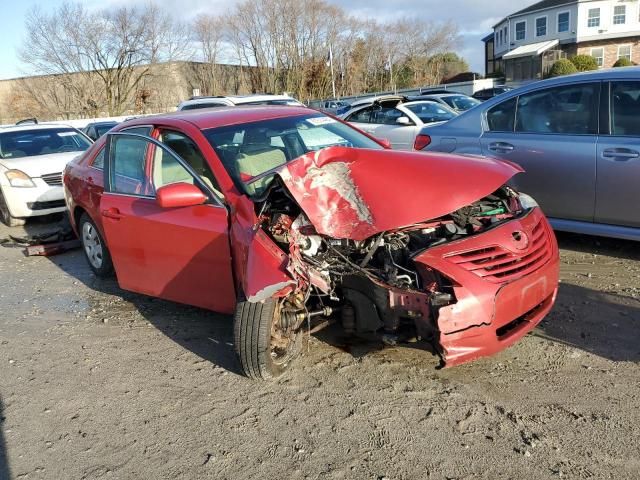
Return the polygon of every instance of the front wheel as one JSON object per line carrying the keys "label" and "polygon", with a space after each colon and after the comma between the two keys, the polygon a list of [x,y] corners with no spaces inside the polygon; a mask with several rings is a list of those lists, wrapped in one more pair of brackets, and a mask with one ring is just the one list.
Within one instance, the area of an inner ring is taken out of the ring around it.
{"label": "front wheel", "polygon": [[237,304],[234,320],[235,349],[240,361],[244,374],[253,379],[265,380],[275,378],[279,376],[286,371],[292,361],[299,355],[302,348],[302,331],[283,328],[281,320],[282,302],[272,299],[268,299],[260,303],[254,303],[243,301]]}
{"label": "front wheel", "polygon": [[0,188],[0,217],[3,223],[9,227],[13,227],[25,225],[26,222],[25,219],[13,217],[10,212],[4,196]]}

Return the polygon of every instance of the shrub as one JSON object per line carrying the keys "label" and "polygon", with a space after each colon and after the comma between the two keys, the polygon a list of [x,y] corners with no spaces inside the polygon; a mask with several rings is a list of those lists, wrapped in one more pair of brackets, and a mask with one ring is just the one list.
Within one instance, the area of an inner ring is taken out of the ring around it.
{"label": "shrub", "polygon": [[614,63],[613,67],[626,67],[635,65],[635,64],[625,57],[623,57],[619,59]]}
{"label": "shrub", "polygon": [[597,70],[599,68],[597,62],[595,58],[589,55],[580,54],[572,57],[571,56],[570,60],[574,65],[578,71],[582,72],[583,71]]}
{"label": "shrub", "polygon": [[577,71],[577,68],[570,60],[566,59],[558,59],[552,66],[548,73],[548,77],[554,77],[566,75],[578,72]]}

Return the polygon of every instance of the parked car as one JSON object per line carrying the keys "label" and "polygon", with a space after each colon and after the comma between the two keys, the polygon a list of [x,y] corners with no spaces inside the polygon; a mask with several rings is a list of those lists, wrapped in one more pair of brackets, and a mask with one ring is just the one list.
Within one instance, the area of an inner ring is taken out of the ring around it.
{"label": "parked car", "polygon": [[370,134],[377,138],[388,140],[392,148],[400,150],[410,150],[414,148],[414,142],[417,134],[424,125],[436,122],[445,122],[457,116],[456,112],[446,106],[434,101],[407,102],[406,97],[390,96],[385,96],[366,101],[362,101],[352,104],[353,108],[341,116],[345,121]]}
{"label": "parked car", "polygon": [[63,178],[71,222],[80,237],[91,269],[101,277],[114,270],[121,288],[225,313],[234,313],[235,346],[244,372],[251,378],[272,378],[285,371],[300,351],[303,335],[327,323],[325,317],[339,313],[346,334],[377,333],[383,341],[392,344],[415,338],[433,342],[447,367],[501,351],[531,330],[549,312],[556,295],[559,263],[557,243],[543,214],[532,199],[504,185],[521,170],[515,165],[493,160],[450,155],[392,151],[347,124],[319,112],[303,107],[255,107],[248,109],[224,108],[198,112],[168,114],[125,122],[98,140],[87,153],[69,164]]}
{"label": "parked car", "polygon": [[339,116],[345,113],[350,109],[350,105],[348,102],[340,100],[328,100],[321,103],[318,108],[321,111],[335,115]]}
{"label": "parked car", "polygon": [[514,179],[514,185],[536,197],[556,230],[640,240],[640,194],[638,188],[640,177],[640,68],[630,67],[565,76],[533,83],[488,101],[481,106],[463,114],[444,125],[424,128],[418,137],[425,151],[476,154],[510,161],[521,165],[526,172]]}
{"label": "parked car", "polygon": [[513,90],[513,88],[505,86],[494,86],[496,87],[480,90],[473,94],[472,97],[481,101],[485,101],[499,95],[509,92]]}
{"label": "parked car", "polygon": [[82,132],[94,141],[103,135],[119,123],[115,121],[101,121],[99,122],[93,122],[86,125],[82,130]]}
{"label": "parked car", "polygon": [[22,122],[18,125],[0,128],[0,217],[7,226],[16,226],[24,224],[27,217],[51,214],[65,211],[61,176],[63,169],[68,162],[91,145],[91,141],[79,131],[69,126],[48,124],[38,124],[35,120],[31,122]]}
{"label": "parked car", "polygon": [[446,94],[434,94],[414,96],[410,97],[410,100],[415,101],[421,101],[425,100],[434,101],[446,106],[459,113],[467,110],[481,103],[479,100],[462,94],[453,94],[450,93]]}
{"label": "parked car", "polygon": [[280,95],[263,94],[259,95],[227,96],[209,96],[193,97],[188,100],[181,102],[176,110],[180,111],[207,108],[214,108],[227,106],[256,105],[278,105],[301,106],[302,104],[288,95]]}

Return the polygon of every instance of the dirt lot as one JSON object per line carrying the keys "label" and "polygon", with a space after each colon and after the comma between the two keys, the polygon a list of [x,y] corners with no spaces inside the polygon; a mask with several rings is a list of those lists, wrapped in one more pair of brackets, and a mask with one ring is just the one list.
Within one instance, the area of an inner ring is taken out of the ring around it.
{"label": "dirt lot", "polygon": [[[437,358],[421,349],[385,348],[369,342],[346,346],[337,332],[328,331],[311,340],[309,350],[290,373],[275,383],[254,383],[239,375],[232,347],[231,318],[121,291],[114,281],[98,281],[86,266],[80,250],[49,258],[25,258],[19,249],[0,248],[0,478],[31,479],[161,478],[270,479],[433,479],[593,478],[638,479],[640,475],[640,249],[638,244],[562,234],[562,284],[557,305],[542,326],[517,345],[495,357],[454,369],[436,370]],[[30,232],[51,226],[37,221],[27,226]],[[0,239],[10,231],[0,226]]]}

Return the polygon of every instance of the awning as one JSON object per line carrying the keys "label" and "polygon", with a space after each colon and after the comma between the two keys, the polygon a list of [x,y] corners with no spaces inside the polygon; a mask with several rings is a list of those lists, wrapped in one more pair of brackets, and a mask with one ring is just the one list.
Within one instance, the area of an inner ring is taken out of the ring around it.
{"label": "awning", "polygon": [[559,44],[559,39],[549,41],[541,42],[525,45],[518,47],[502,56],[503,60],[522,57],[531,56],[537,56],[541,54],[547,50],[553,48]]}

